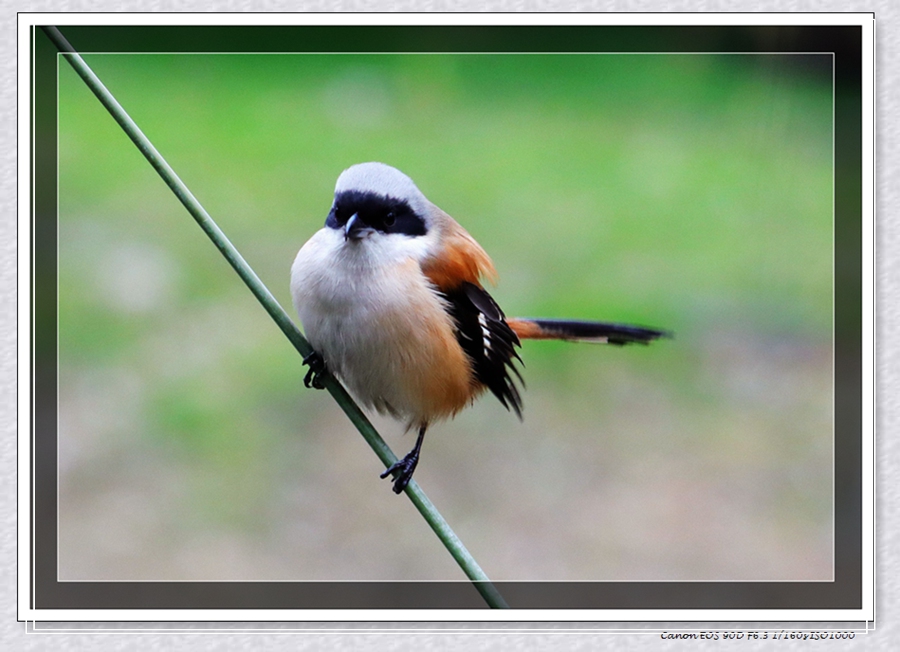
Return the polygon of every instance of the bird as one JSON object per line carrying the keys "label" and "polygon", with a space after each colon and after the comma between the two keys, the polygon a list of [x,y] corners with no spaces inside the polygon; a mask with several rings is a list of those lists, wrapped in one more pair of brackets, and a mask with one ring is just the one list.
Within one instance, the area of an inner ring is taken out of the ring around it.
{"label": "bird", "polygon": [[453,417],[488,390],[521,420],[524,382],[517,365],[524,365],[518,351],[522,339],[546,339],[613,344],[647,343],[671,335],[667,330],[614,323],[560,319],[508,318],[485,288],[483,281],[497,282],[497,271],[485,250],[457,221],[426,198],[408,175],[380,161],[355,164],[340,173],[335,186],[334,198],[323,227],[301,247],[291,267],[290,289],[293,303],[313,352],[302,360],[309,367],[304,385],[322,390],[327,373],[337,377],[364,407],[406,423],[406,430],[418,430],[413,450],[383,471],[381,478],[393,477],[393,491],[399,495],[406,488],[418,464],[426,431],[432,423]]}

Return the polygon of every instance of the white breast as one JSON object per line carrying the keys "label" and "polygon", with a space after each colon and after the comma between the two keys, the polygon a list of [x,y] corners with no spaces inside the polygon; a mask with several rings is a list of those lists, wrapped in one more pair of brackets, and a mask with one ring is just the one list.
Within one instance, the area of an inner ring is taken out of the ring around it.
{"label": "white breast", "polygon": [[440,297],[418,268],[417,253],[408,248],[425,246],[402,236],[380,236],[357,242],[345,242],[341,231],[325,228],[316,233],[300,250],[292,267],[291,280],[292,298],[308,339],[328,367],[364,405],[409,421],[413,425],[452,414],[466,405],[472,396],[472,379],[465,356],[455,339],[453,324]]}

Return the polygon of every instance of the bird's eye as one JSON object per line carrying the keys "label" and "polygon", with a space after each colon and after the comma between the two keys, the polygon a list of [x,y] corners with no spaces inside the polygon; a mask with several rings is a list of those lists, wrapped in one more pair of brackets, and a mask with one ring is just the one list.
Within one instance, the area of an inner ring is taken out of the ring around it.
{"label": "bird's eye", "polygon": [[393,211],[386,213],[383,222],[386,227],[390,227],[394,225],[395,221],[395,215]]}

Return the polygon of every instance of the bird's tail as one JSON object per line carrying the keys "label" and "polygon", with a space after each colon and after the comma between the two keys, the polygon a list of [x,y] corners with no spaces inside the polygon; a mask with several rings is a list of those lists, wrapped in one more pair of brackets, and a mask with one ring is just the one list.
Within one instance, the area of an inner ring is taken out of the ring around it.
{"label": "bird's tail", "polygon": [[615,345],[634,343],[646,344],[659,338],[673,336],[670,332],[659,329],[630,325],[589,321],[521,318],[509,318],[507,323],[520,339],[554,339],[579,342],[604,343]]}

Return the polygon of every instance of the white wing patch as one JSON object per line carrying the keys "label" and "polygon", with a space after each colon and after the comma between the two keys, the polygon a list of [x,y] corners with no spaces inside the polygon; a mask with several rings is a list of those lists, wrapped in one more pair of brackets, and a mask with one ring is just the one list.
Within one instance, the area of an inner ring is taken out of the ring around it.
{"label": "white wing patch", "polygon": [[487,320],[484,313],[479,312],[478,317],[478,321],[481,329],[483,340],[483,346],[486,358],[491,350],[491,335],[488,327]]}

